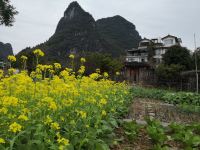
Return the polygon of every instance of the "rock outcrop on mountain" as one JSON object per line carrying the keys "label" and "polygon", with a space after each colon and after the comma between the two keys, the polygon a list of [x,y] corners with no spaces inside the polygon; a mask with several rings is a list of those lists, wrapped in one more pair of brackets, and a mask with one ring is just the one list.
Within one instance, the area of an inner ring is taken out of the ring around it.
{"label": "rock outcrop on mountain", "polygon": [[3,44],[5,43],[0,42],[0,61],[7,61],[8,54],[9,55],[13,55],[13,50],[11,44],[7,43]]}

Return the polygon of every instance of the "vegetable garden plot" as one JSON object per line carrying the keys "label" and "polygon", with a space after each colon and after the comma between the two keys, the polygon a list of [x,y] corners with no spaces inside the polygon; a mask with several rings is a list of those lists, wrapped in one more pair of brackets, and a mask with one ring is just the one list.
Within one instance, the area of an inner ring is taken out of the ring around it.
{"label": "vegetable garden plot", "polygon": [[200,115],[197,113],[190,113],[182,111],[182,109],[175,106],[174,105],[165,103],[157,100],[137,98],[133,103],[129,111],[129,113],[128,118],[138,120],[143,120],[147,117],[152,117],[161,121],[162,122],[164,122],[171,123],[169,122],[185,123],[200,122]]}

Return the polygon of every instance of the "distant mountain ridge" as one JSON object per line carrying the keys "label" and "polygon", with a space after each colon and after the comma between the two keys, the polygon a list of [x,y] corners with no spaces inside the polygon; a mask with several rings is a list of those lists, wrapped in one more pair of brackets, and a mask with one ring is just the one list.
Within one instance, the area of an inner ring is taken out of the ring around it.
{"label": "distant mountain ridge", "polygon": [[0,42],[0,61],[7,61],[8,54],[9,55],[13,55],[13,51],[12,46],[10,43],[6,43]]}
{"label": "distant mountain ridge", "polygon": [[140,43],[141,37],[136,29],[135,25],[128,21],[124,18],[118,15],[117,16],[105,18],[97,20],[97,26],[98,30],[101,35],[102,38],[106,40],[109,44],[114,45],[115,45],[115,49],[118,51],[120,51],[120,54],[123,54],[127,49],[139,47],[138,46],[139,41]]}
{"label": "distant mountain ridge", "polygon": [[136,30],[134,25],[122,17],[120,16],[116,16],[102,19],[95,21],[91,14],[85,12],[77,2],[72,2],[65,11],[63,16],[60,20],[58,24],[55,32],[49,40],[45,42],[32,48],[27,48],[18,53],[18,57],[23,54],[28,55],[35,49],[38,48],[42,49],[45,53],[45,57],[43,59],[44,62],[59,62],[63,64],[66,63],[66,59],[71,52],[78,54],[81,54],[87,52],[95,52],[106,53],[110,54],[115,57],[118,57],[125,54],[125,50],[130,48],[137,47],[141,37]]}

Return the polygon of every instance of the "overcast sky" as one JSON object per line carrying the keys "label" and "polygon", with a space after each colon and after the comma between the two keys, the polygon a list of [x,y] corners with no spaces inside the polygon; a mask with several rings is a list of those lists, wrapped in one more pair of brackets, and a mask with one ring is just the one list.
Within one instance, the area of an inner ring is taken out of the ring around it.
{"label": "overcast sky", "polygon": [[[120,15],[136,25],[136,27],[142,37],[151,38],[162,37],[168,34],[171,34],[182,38],[183,44],[182,45],[194,50],[194,33],[196,33],[197,41],[197,45],[200,46],[200,0],[77,0],[83,9],[91,13],[95,19],[95,20],[116,15]],[[24,48],[30,46],[32,47],[45,41],[55,32],[56,27],[59,20],[63,15],[64,11],[72,0],[11,0],[12,4],[16,7],[19,13],[16,17],[16,21],[13,27],[8,27],[0,26],[0,41],[6,43],[11,43],[15,54]]]}

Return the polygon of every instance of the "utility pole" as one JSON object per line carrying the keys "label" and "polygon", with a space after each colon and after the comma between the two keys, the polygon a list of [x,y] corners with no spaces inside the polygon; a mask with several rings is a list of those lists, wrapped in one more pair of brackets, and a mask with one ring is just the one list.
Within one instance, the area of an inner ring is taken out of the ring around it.
{"label": "utility pole", "polygon": [[195,57],[195,65],[196,79],[196,91],[198,95],[199,90],[199,86],[198,79],[199,81],[198,77],[199,78],[198,74],[198,70],[197,57],[197,51],[196,40],[196,36],[194,33],[194,37],[195,51],[194,50]]}

